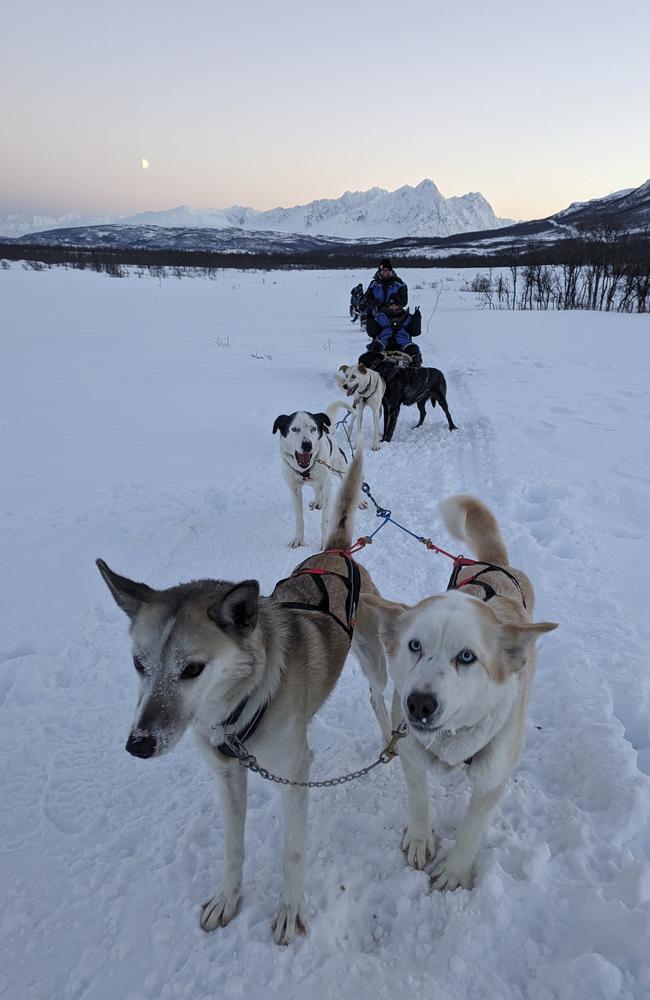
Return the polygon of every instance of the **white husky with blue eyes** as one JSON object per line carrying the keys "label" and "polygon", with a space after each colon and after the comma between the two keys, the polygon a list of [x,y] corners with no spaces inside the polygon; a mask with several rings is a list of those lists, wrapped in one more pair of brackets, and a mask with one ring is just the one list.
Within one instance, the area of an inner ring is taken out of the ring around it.
{"label": "white husky with blue eyes", "polygon": [[434,889],[471,888],[474,863],[482,833],[521,751],[526,706],[535,665],[535,639],[558,626],[552,623],[531,623],[534,600],[533,587],[524,573],[509,566],[507,551],[494,516],[474,497],[458,495],[441,503],[442,517],[449,532],[469,545],[480,563],[463,567],[456,576],[454,588],[443,595],[428,597],[412,607],[369,595],[367,601],[378,610],[380,634],[387,656],[388,671],[394,683],[393,725],[399,712],[410,728],[399,749],[408,788],[409,820],[403,843],[409,865],[421,869],[436,857],[436,839],[432,831],[426,785],[426,768],[447,769],[464,765],[473,789],[469,807],[454,845],[443,860],[437,858],[431,874]]}

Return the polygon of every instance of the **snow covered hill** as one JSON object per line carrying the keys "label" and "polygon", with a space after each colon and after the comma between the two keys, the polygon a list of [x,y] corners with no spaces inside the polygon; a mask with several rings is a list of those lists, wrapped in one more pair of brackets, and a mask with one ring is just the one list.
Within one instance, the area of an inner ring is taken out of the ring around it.
{"label": "snow covered hill", "polygon": [[289,255],[294,256],[306,253],[344,247],[341,240],[314,235],[257,231],[248,231],[238,228],[179,228],[145,224],[129,226],[112,224],[86,227],[73,227],[51,230],[26,237],[17,242],[42,246],[81,247],[115,249],[160,250],[245,254],[265,253],[281,257]]}
{"label": "snow covered hill", "polygon": [[650,228],[650,179],[637,188],[620,191],[601,199],[596,199],[585,202],[574,203],[564,210],[556,214],[553,218],[566,224],[578,225],[601,224],[609,223],[632,229],[641,230]]}
{"label": "snow covered hill", "polygon": [[[93,559],[101,555],[117,570],[160,587],[207,576],[259,579],[264,594],[318,543],[319,512],[306,511],[307,550],[288,550],[294,517],[271,427],[276,416],[304,406],[318,411],[339,395],[333,375],[366,341],[347,319],[348,290],[368,271],[219,272],[217,280],[133,277],[121,280],[62,268],[38,273],[15,265],[0,271],[4,327],[0,371],[0,604],[4,617],[0,641],[0,996],[13,1000],[395,1000],[647,1000],[650,987],[650,727],[649,620],[642,574],[650,527],[650,380],[646,315],[481,311],[463,287],[472,272],[404,270],[412,298],[431,321],[420,342],[426,360],[443,368],[457,431],[451,435],[437,407],[416,432],[412,411],[403,409],[393,442],[366,456],[366,475],[374,494],[405,525],[451,550],[435,506],[441,497],[462,490],[480,495],[498,515],[512,558],[536,583],[538,618],[561,623],[541,644],[523,755],[483,839],[474,890],[431,894],[425,874],[408,869],[399,846],[405,825],[406,793],[397,760],[362,781],[311,794],[306,886],[311,933],[284,950],[275,945],[269,926],[279,893],[281,816],[278,788],[250,775],[243,910],[229,926],[208,936],[199,929],[199,910],[219,878],[224,830],[213,779],[188,738],[161,760],[137,761],[123,750],[137,699],[127,626],[98,575]],[[382,746],[360,669],[351,656],[341,681],[311,726],[314,778],[342,774],[373,761]],[[445,588],[449,561],[388,526],[359,557],[386,598],[411,602]],[[435,825],[447,849],[468,798],[463,776],[430,783]],[[358,513],[357,532],[366,535],[378,525],[371,510]]]}
{"label": "snow covered hill", "polygon": [[258,213],[247,221],[247,226],[285,232],[307,232],[350,239],[369,237],[430,236],[446,236],[462,232],[497,228],[501,225],[510,225],[512,220],[499,220],[484,197],[478,193],[470,193],[461,197],[445,198],[431,180],[426,179],[415,187],[406,185],[391,193],[377,187],[365,192],[347,192],[338,199],[315,201],[307,205]]}
{"label": "snow covered hill", "polygon": [[141,213],[127,217],[84,219],[73,213],[59,220],[24,216],[9,216],[0,221],[0,235],[20,236],[50,228],[104,224],[197,228],[218,228],[236,227],[249,230],[322,235],[344,239],[375,237],[385,238],[408,235],[447,236],[455,233],[494,228],[511,224],[512,220],[499,220],[486,200],[480,193],[471,193],[458,197],[444,198],[431,180],[424,180],[415,187],[405,185],[392,193],[376,187],[364,192],[347,192],[337,199],[323,199],[299,206],[262,211],[240,206],[227,208],[198,210],[185,205],[166,211]]}

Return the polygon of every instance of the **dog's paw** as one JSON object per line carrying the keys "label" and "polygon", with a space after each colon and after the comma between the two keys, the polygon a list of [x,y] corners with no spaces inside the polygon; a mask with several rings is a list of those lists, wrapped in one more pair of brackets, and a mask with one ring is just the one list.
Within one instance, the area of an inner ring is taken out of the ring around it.
{"label": "dog's paw", "polygon": [[430,877],[430,884],[432,889],[443,891],[452,891],[459,888],[471,889],[473,882],[473,874],[471,861],[468,865],[466,860],[459,856],[455,856],[452,848],[445,858],[433,867]]}
{"label": "dog's paw", "polygon": [[239,909],[241,901],[241,889],[229,894],[218,892],[208,901],[202,905],[200,923],[203,930],[209,932],[221,927],[225,927],[236,915]]}
{"label": "dog's paw", "polygon": [[405,832],[402,843],[402,849],[406,857],[409,866],[418,870],[421,870],[435,858],[437,843],[436,838],[432,830],[426,832],[417,830],[409,826]]}
{"label": "dog's paw", "polygon": [[291,943],[297,934],[308,935],[308,926],[304,896],[295,903],[282,903],[272,923],[272,928],[276,942],[282,945],[287,945]]}
{"label": "dog's paw", "polygon": [[322,504],[316,500],[312,500],[309,504],[309,509],[312,510],[321,510],[322,508]]}
{"label": "dog's paw", "polygon": [[373,442],[373,444],[371,447],[371,451],[375,451],[375,452],[380,450],[380,444],[378,443],[374,444]]}
{"label": "dog's paw", "polygon": [[289,543],[289,548],[295,548],[305,545],[304,538],[294,537]]}

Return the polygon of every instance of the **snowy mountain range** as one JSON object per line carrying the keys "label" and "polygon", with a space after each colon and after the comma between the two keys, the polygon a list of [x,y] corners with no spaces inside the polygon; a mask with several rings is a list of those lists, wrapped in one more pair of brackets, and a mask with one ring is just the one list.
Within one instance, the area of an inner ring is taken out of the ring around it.
{"label": "snowy mountain range", "polygon": [[[6,240],[5,244],[111,251],[128,255],[148,251],[167,256],[168,263],[179,253],[226,255],[232,267],[237,256],[265,258],[267,267],[274,261],[330,266],[353,261],[369,266],[383,255],[404,259],[469,261],[476,258],[508,261],[515,256],[527,255],[540,260],[559,255],[594,231],[607,230],[615,239],[617,233],[646,257],[650,224],[650,180],[643,185],[586,202],[575,203],[548,218],[445,236],[402,235],[395,237],[350,238],[322,235],[310,230],[299,232],[236,226],[232,216],[228,226],[200,226],[201,213],[185,214],[186,210],[169,213],[163,226],[157,212],[134,216],[128,225],[104,223],[88,226],[75,226],[71,220],[67,226]],[[273,225],[293,226],[295,222],[274,217]],[[269,213],[257,213],[256,222],[263,216],[268,219]]]}
{"label": "snowy mountain range", "polygon": [[340,198],[315,200],[305,205],[261,211],[248,207],[234,206],[224,209],[195,209],[187,205],[160,212],[145,212],[127,217],[103,217],[85,218],[71,212],[59,219],[41,216],[9,215],[0,219],[0,236],[18,237],[47,230],[100,225],[159,226],[167,228],[216,229],[235,228],[248,231],[266,231],[327,236],[343,239],[391,238],[402,236],[422,236],[443,237],[458,233],[498,228],[512,224],[512,220],[497,218],[487,200],[477,191],[458,197],[445,198],[431,180],[426,179],[414,187],[406,185],[392,192],[376,187],[364,192],[345,192]]}

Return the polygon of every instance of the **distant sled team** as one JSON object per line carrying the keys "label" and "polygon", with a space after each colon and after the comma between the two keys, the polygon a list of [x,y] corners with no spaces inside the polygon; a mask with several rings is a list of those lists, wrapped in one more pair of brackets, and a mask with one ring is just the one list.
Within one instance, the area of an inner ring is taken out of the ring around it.
{"label": "distant sled team", "polygon": [[417,405],[421,417],[413,429],[419,428],[425,419],[427,400],[433,408],[438,404],[445,414],[450,431],[457,429],[448,408],[446,378],[438,368],[423,368],[421,352],[412,338],[421,335],[421,315],[418,307],[412,315],[407,308],[408,290],[406,285],[393,270],[391,260],[384,258],[364,294],[362,284],[352,288],[350,311],[353,322],[358,318],[362,327],[373,338],[354,365],[341,365],[338,382],[347,394],[354,396],[354,405],[357,412],[357,434],[361,433],[363,414],[367,405],[371,410],[373,418],[372,451],[379,448],[379,413],[383,413],[383,442],[392,442],[401,406]]}
{"label": "distant sled team", "polygon": [[[482,834],[521,752],[526,707],[535,664],[535,641],[557,625],[533,622],[534,593],[529,577],[511,565],[495,516],[476,498],[459,494],[442,502],[441,515],[449,534],[465,543],[476,558],[456,560],[447,593],[424,597],[414,606],[383,598],[364,567],[353,558],[354,509],[364,506],[362,419],[366,408],[372,412],[372,450],[379,449],[380,414],[384,413],[383,440],[391,442],[401,405],[417,405],[423,423],[427,401],[442,408],[450,431],[456,429],[447,405],[445,377],[439,369],[422,367],[420,353],[407,350],[402,321],[395,341],[379,336],[353,365],[342,365],[337,380],[348,397],[321,410],[298,410],[276,417],[272,432],[279,435],[281,468],[292,498],[295,521],[291,547],[305,545],[302,487],[309,484],[315,492],[310,507],[321,511],[321,551],[303,561],[264,598],[257,581],[199,580],[160,590],[117,574],[101,559],[96,563],[116,603],[130,619],[133,664],[139,679],[138,704],[126,748],[136,758],[154,758],[171,750],[190,727],[198,748],[217,779],[224,829],[224,872],[214,892],[201,909],[200,925],[207,931],[226,926],[241,908],[248,767],[282,786],[284,827],[282,891],[271,926],[277,943],[288,944],[308,927],[304,882],[307,859],[307,800],[312,756],[307,737],[308,724],[336,685],[352,647],[367,679],[384,750],[382,761],[399,752],[407,787],[408,815],[402,846],[409,866],[429,870],[434,889],[470,888]],[[432,827],[427,789],[427,772],[443,775],[452,767],[464,770],[473,791],[453,847],[442,857]],[[367,328],[387,303],[405,308],[408,290],[385,259],[366,293],[356,287],[356,316]],[[351,436],[356,423],[356,453],[348,457],[332,434],[338,409],[348,411]],[[384,696],[389,677],[393,686],[390,718]],[[332,502],[333,477],[343,479],[336,501]]]}

